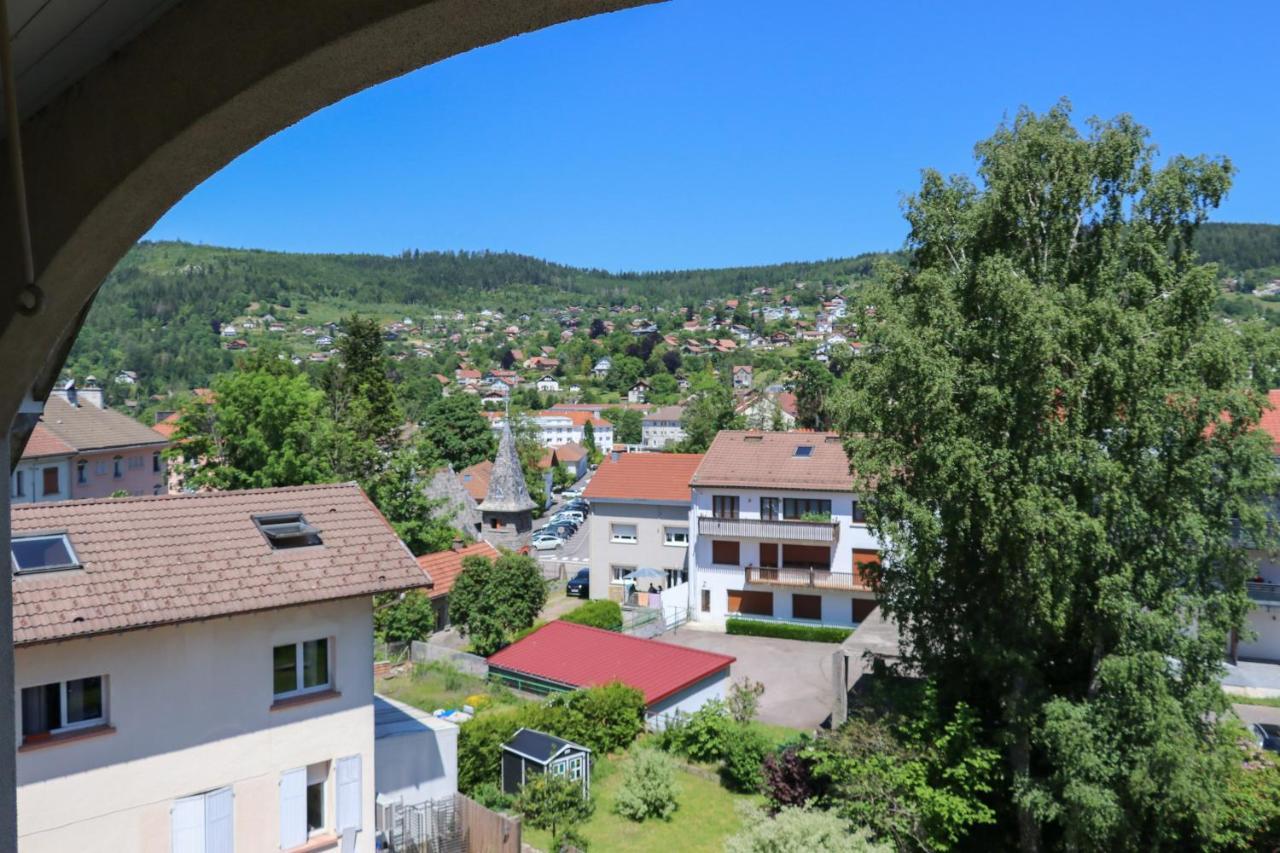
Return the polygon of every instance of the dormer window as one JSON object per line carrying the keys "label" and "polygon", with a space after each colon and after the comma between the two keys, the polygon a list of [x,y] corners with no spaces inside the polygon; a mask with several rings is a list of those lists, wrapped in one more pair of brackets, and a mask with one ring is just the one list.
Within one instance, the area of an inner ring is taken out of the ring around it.
{"label": "dormer window", "polygon": [[14,574],[22,574],[79,568],[80,564],[66,533],[33,536],[15,536],[11,542],[11,553],[12,567]]}
{"label": "dormer window", "polygon": [[807,458],[811,457],[813,450],[813,446],[809,445],[802,445],[795,448],[794,456],[797,458]]}
{"label": "dormer window", "polygon": [[301,512],[253,516],[254,522],[267,540],[273,550],[278,550],[323,545],[319,529],[309,524]]}

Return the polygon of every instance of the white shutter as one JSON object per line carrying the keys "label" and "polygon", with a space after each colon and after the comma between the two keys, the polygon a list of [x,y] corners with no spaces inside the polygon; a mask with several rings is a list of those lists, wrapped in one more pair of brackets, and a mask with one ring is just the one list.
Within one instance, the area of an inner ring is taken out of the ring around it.
{"label": "white shutter", "polygon": [[339,833],[347,829],[362,830],[362,800],[361,755],[355,755],[338,759],[337,765],[337,829]]}
{"label": "white shutter", "polygon": [[233,813],[233,796],[231,787],[227,787],[205,794],[204,815],[205,853],[234,853]]}
{"label": "white shutter", "polygon": [[205,853],[205,835],[204,824],[205,804],[203,795],[175,800],[171,809],[171,853]]}
{"label": "white shutter", "polygon": [[303,845],[307,841],[306,806],[306,767],[283,772],[280,779],[280,845],[283,850]]}

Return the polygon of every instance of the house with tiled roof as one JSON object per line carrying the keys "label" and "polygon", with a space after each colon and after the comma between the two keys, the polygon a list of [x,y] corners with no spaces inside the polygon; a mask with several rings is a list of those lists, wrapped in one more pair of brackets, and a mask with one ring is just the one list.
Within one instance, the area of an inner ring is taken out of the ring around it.
{"label": "house with tiled roof", "polygon": [[642,419],[642,446],[647,449],[661,449],[681,441],[685,438],[682,422],[685,407],[677,405],[661,407],[645,414]]}
{"label": "house with tiled roof", "polygon": [[337,849],[344,841],[360,853],[374,851],[375,730],[372,596],[426,585],[428,578],[382,516],[355,483],[320,486],[19,505],[12,508],[13,624],[19,743],[16,757],[20,850],[128,850]]}
{"label": "house with tiled roof", "polygon": [[749,365],[736,365],[732,371],[732,382],[735,389],[749,390],[752,386],[754,377],[753,374],[753,366]]}
{"label": "house with tiled roof", "polygon": [[[640,568],[654,568],[664,573],[663,579],[652,579],[653,587],[661,592],[662,606],[684,611],[688,606],[688,548],[690,540],[689,521],[691,494],[688,483],[704,458],[699,454],[651,453],[622,453],[601,463],[583,495],[591,502],[592,511],[588,519],[591,597],[624,600],[628,591],[625,575]],[[639,593],[647,593],[650,580],[639,585]]]}
{"label": "house with tiled roof", "polygon": [[478,556],[496,560],[501,553],[487,542],[481,541],[466,545],[459,541],[451,549],[419,556],[417,562],[429,581],[428,593],[432,602],[435,618],[435,627],[437,631],[449,627],[448,596],[457,577],[461,574],[463,560],[471,556]]}
{"label": "house with tiled roof", "polygon": [[752,393],[743,398],[735,408],[735,412],[743,417],[747,428],[755,430],[788,430],[794,428],[796,423],[796,395],[790,392],[780,392],[775,394],[761,393]]}
{"label": "house with tiled roof", "polygon": [[[611,447],[614,441],[614,428],[612,423],[604,419],[593,409],[580,410],[575,408],[557,408],[536,413],[528,417],[537,429],[539,443],[546,448],[552,448],[571,443],[585,445],[586,424],[591,423],[595,445],[600,448]],[[506,420],[498,417],[491,420],[491,426],[496,436],[500,436]]]}
{"label": "house with tiled roof", "polygon": [[691,617],[717,625],[731,618],[852,626],[867,618],[876,603],[861,570],[879,561],[878,543],[867,526],[839,434],[818,432],[721,431],[690,478],[691,499],[689,564],[691,588],[696,591]]}
{"label": "house with tiled roof", "polygon": [[10,493],[13,504],[105,497],[122,490],[132,495],[151,495],[167,493],[167,468],[162,453],[170,444],[167,436],[105,405],[102,390],[92,383],[81,389],[72,380],[52,392],[22,456],[11,474]]}

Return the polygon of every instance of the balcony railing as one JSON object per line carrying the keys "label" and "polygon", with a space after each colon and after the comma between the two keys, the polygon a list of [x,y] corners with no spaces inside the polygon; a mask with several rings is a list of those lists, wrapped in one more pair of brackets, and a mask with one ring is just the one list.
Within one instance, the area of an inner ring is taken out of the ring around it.
{"label": "balcony railing", "polygon": [[839,524],[835,522],[751,519],[745,518],[733,519],[710,516],[698,516],[699,534],[720,537],[749,538],[773,541],[798,541],[830,544],[837,541]]}
{"label": "balcony railing", "polygon": [[1246,583],[1247,592],[1250,599],[1256,602],[1271,604],[1280,604],[1280,584],[1250,581]]}
{"label": "balcony railing", "polygon": [[744,566],[745,583],[793,587],[858,591],[870,591],[869,587],[858,573],[842,572],[834,572],[826,569],[804,568]]}

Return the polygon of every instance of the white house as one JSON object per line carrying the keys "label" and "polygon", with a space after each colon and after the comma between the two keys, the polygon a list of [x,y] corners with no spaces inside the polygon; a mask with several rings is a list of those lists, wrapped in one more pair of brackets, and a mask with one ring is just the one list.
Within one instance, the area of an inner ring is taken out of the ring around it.
{"label": "white house", "polygon": [[372,595],[424,585],[426,579],[416,562],[357,485],[332,485],[14,506],[12,514],[15,680],[20,740],[16,758],[19,846],[26,853],[65,851],[171,851],[178,853],[278,850],[374,850],[375,741],[372,659]]}
{"label": "white house", "polygon": [[536,383],[536,387],[539,392],[560,392],[560,385],[555,376],[548,374],[539,378]]}
{"label": "white house", "polygon": [[646,403],[650,388],[649,384],[643,380],[639,380],[628,392],[627,398],[629,403],[635,404]]}
{"label": "white house", "polygon": [[[613,424],[590,411],[569,411],[547,410],[528,417],[538,430],[538,440],[542,447],[552,448],[571,443],[585,445],[584,435],[587,423],[591,423],[593,431],[593,439],[596,447],[607,450],[612,447],[614,440]],[[502,433],[504,418],[494,418],[491,422],[491,427],[496,436]]]}
{"label": "white house", "polygon": [[865,618],[876,604],[858,568],[879,561],[878,544],[864,522],[839,436],[834,433],[723,431],[717,435],[691,480],[690,547],[690,581],[693,619],[717,624],[730,617],[851,626]]}
{"label": "white house", "polygon": [[612,364],[611,359],[607,357],[603,357],[596,362],[593,368],[593,374],[598,378],[603,378],[607,376],[611,369]]}
{"label": "white house", "polygon": [[681,424],[685,408],[681,406],[665,406],[644,415],[642,419],[642,445],[646,448],[660,449],[683,440],[686,436]]}

